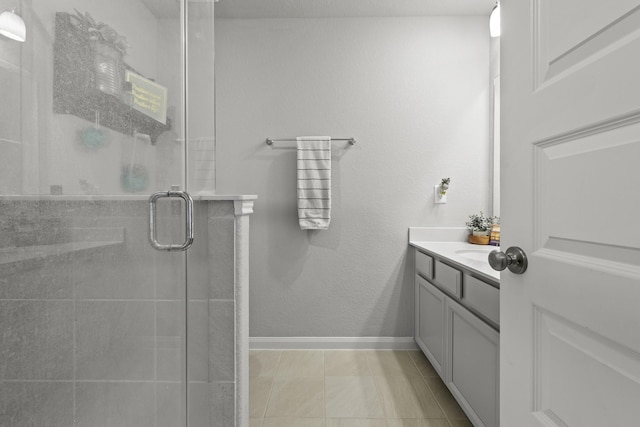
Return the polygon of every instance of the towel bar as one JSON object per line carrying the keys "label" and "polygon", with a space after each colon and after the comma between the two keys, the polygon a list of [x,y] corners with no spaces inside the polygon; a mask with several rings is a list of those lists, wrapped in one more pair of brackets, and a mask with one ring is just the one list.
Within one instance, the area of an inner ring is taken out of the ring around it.
{"label": "towel bar", "polygon": [[[296,139],[294,138],[278,138],[280,139],[272,138],[267,138],[266,140],[266,144],[270,146],[271,146],[275,143],[273,142],[282,141],[296,141]],[[357,142],[355,138],[332,138],[331,141],[348,141],[349,145],[353,145]]]}

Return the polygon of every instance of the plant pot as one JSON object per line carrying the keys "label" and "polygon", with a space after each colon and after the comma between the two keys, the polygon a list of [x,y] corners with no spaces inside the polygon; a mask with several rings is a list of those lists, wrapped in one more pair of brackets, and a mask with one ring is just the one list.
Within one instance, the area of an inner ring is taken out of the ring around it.
{"label": "plant pot", "polygon": [[472,233],[473,236],[481,237],[482,236],[489,236],[490,232],[489,230],[481,231],[475,231],[475,229]]}
{"label": "plant pot", "polygon": [[481,245],[488,245],[490,241],[490,237],[486,235],[482,236],[476,236],[472,234],[470,235],[469,236],[469,243]]}

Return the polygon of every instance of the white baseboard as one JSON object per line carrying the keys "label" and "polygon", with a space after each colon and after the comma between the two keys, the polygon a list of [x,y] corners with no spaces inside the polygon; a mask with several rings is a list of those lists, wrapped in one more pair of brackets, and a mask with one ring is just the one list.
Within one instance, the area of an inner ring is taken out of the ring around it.
{"label": "white baseboard", "polygon": [[413,337],[250,337],[249,342],[250,349],[267,349],[271,350],[290,349],[307,349],[311,350],[330,349],[359,349],[394,350],[417,350],[418,346],[415,342]]}

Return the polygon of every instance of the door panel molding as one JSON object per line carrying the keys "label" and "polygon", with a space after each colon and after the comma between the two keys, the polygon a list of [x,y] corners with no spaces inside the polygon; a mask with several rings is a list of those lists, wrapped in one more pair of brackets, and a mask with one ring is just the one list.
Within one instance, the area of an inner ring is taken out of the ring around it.
{"label": "door panel molding", "polygon": [[[614,412],[629,421],[626,425],[633,425],[640,414],[637,404],[640,399],[640,353],[628,348],[571,321],[548,311],[538,306],[534,306],[534,355],[533,412],[538,419],[546,421],[545,425],[570,426],[574,425],[587,426],[595,426],[608,425],[610,412]],[[577,385],[583,389],[597,390],[597,392],[577,397],[571,390]],[[600,406],[608,409],[599,413],[581,410],[591,405]],[[584,399],[597,400],[592,403]]]}
{"label": "door panel molding", "polygon": [[640,172],[634,166],[640,156],[640,113],[626,115],[534,143],[534,210],[536,214],[534,229],[536,249],[553,249],[615,262],[629,263],[640,267],[640,235],[638,231],[617,227],[606,227],[612,218],[627,224],[635,224],[636,201],[633,194],[640,185]]}
{"label": "door panel molding", "polygon": [[[599,12],[586,15],[578,15],[581,20],[580,25],[567,26],[566,18],[580,14],[581,9],[575,0],[533,0],[533,20],[534,68],[534,90],[538,89],[564,78],[617,50],[640,39],[640,6],[634,7],[632,0],[621,2],[603,2]],[[551,13],[552,8],[556,9]]]}

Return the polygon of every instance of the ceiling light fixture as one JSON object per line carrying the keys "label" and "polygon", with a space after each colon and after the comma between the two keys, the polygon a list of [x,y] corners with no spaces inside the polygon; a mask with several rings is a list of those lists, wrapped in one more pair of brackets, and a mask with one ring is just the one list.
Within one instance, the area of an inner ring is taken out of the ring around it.
{"label": "ceiling light fixture", "polygon": [[500,5],[497,1],[496,4],[492,10],[489,20],[490,34],[491,37],[499,37],[501,34],[501,16]]}
{"label": "ceiling light fixture", "polygon": [[0,34],[6,37],[23,43],[26,39],[26,28],[24,20],[12,10],[4,10],[0,15]]}

